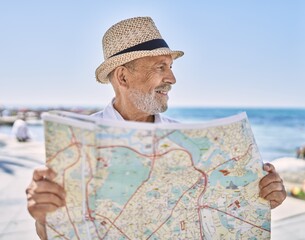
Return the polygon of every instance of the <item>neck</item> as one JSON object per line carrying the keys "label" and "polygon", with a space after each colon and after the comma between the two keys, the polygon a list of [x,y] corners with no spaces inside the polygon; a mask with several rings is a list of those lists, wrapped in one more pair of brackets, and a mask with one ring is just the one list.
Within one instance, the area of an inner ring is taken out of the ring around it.
{"label": "neck", "polygon": [[145,113],[135,108],[134,105],[128,102],[119,100],[121,99],[115,99],[115,101],[113,104],[114,107],[120,114],[124,119],[125,120],[131,121],[146,122],[154,122],[155,118],[154,115],[151,115],[147,113]]}

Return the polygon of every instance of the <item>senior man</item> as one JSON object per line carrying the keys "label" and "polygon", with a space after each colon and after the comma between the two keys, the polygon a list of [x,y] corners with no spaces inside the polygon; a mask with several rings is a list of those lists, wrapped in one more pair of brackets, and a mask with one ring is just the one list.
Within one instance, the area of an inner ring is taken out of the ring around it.
{"label": "senior man", "polygon": [[[176,80],[171,68],[174,60],[183,55],[183,51],[172,51],[168,46],[161,36],[152,19],[148,17],[138,17],[121,21],[110,28],[105,34],[103,38],[103,48],[105,61],[97,68],[96,73],[97,82],[106,83],[111,83],[115,93],[115,97],[112,101],[103,111],[93,114],[93,116],[104,119],[109,119],[117,121],[122,121],[126,120],[131,121],[165,123],[175,122],[176,121],[159,114],[167,110],[168,94]],[[30,213],[36,221],[36,230],[41,239],[46,239],[45,222],[46,213],[54,211],[60,207],[65,206],[65,191],[61,186],[52,181],[57,174],[47,167],[34,170],[32,181],[27,189],[28,209]],[[281,179],[271,164],[264,164],[264,170],[269,173],[260,181],[260,196],[270,201],[271,207],[274,208],[281,204],[286,197],[286,192]]]}

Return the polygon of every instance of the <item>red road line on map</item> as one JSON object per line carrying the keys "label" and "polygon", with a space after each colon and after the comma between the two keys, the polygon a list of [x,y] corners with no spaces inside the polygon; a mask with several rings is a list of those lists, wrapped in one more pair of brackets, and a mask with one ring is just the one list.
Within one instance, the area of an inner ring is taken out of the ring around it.
{"label": "red road line on map", "polygon": [[[167,151],[162,154],[155,154],[155,150],[153,150],[154,154],[151,155],[147,154],[140,153],[140,152],[130,147],[126,146],[115,145],[113,146],[101,146],[97,147],[97,149],[108,148],[116,148],[118,147],[130,149],[130,150],[135,152],[140,155],[145,157],[152,158],[154,164],[154,159],[175,150],[180,150],[185,152],[191,156],[189,152],[184,149],[172,149]],[[137,189],[135,192],[127,202],[120,213],[115,219],[114,222],[108,221],[123,234],[128,238],[122,231],[122,230],[118,228],[115,224],[116,221],[122,213],[127,205],[136,193],[143,185],[144,183],[148,181],[151,175],[153,168],[153,163],[149,175],[149,177],[144,181],[142,183]],[[237,161],[243,157],[248,154],[249,151],[252,144],[250,144],[247,151],[244,155],[235,157],[231,159],[230,159],[223,163],[218,165],[214,168],[209,171],[209,172],[228,162],[233,160]],[[186,193],[189,189],[187,191],[182,194],[184,195],[180,196],[180,197],[175,206],[172,210],[170,215],[163,224],[160,225],[148,238],[149,238],[157,231],[162,227],[171,216],[175,208],[181,199]],[[78,150],[79,150],[79,145],[77,142],[72,143],[60,151],[57,152],[53,157],[48,160],[49,161],[54,158],[61,152],[74,145],[76,145]],[[207,175],[201,170],[196,168],[194,165],[192,158],[191,159],[193,168],[202,173],[205,177],[205,187],[207,184]],[[237,217],[234,217],[240,220],[259,228],[261,227],[257,226],[256,226],[252,224]],[[231,214],[229,214],[218,209],[217,209],[210,207],[211,208],[229,215]],[[67,167],[64,172],[69,168],[73,166],[75,163]],[[198,199],[203,195],[206,190],[206,187]],[[112,227],[110,226],[108,230],[104,236],[102,237],[105,237],[110,229]],[[198,208],[198,213],[200,217],[200,208]],[[167,134],[166,137],[167,136],[173,133],[175,131],[171,131],[173,132]],[[71,221],[70,215],[69,215],[68,211],[67,211],[70,221]],[[71,222],[74,228],[75,230],[75,225]],[[192,186],[193,187],[199,180]],[[268,230],[261,228],[266,231]],[[89,182],[88,180],[87,184],[87,186]],[[201,226],[200,228],[200,233],[201,231]],[[162,139],[162,138],[159,138],[159,140]],[[156,138],[156,142],[158,141]],[[201,237],[203,237],[202,235],[201,233]],[[235,216],[230,215],[233,217]],[[162,137],[164,138],[165,136]]]}
{"label": "red road line on map", "polygon": [[72,140],[71,138],[70,144],[56,152],[55,154],[46,160],[46,164],[47,163],[55,158],[62,152],[75,145],[77,146],[79,143],[80,145],[80,143],[76,141],[76,138],[74,133],[72,127],[69,127],[70,130],[72,135]]}
{"label": "red road line on map", "polygon": [[[70,128],[71,133],[72,135],[72,139],[70,144],[64,148],[59,151],[55,152],[57,153],[48,160],[50,160],[54,159],[56,157],[62,152],[74,146],[76,146],[78,152],[78,156],[77,160],[68,166],[63,170],[63,186],[65,189],[65,183],[64,178],[65,180],[66,171],[74,166],[78,162],[79,162],[81,154],[80,147],[83,145],[79,142],[75,140],[77,140],[74,133],[72,128]],[[69,213],[69,211],[67,205],[65,206],[67,214],[71,224],[73,227],[76,235],[79,240],[80,238],[78,235],[78,233]],[[97,230],[97,227],[93,221],[93,224],[95,227],[96,232],[99,237],[100,237]],[[87,205],[87,209],[89,214],[90,214],[90,218],[92,218],[89,208],[88,204]],[[92,174],[91,174],[91,178],[86,184],[87,187],[92,178]],[[92,173],[91,165],[89,163],[91,173]],[[86,188],[87,195],[88,197],[88,192]],[[88,202],[88,198],[87,201]]]}
{"label": "red road line on map", "polygon": [[[202,227],[202,224],[203,220],[201,218],[200,211],[200,207],[197,208],[198,215],[198,219],[200,223],[199,222],[200,226],[200,234],[201,240],[205,239],[204,238],[204,235]],[[199,196],[197,200],[197,205],[200,206],[200,203],[199,202],[201,198],[205,193],[207,189],[208,177],[207,173],[206,175],[205,173],[205,179],[206,179],[205,183],[205,187],[203,191],[199,194]]]}
{"label": "red road line on map", "polygon": [[[72,163],[65,168],[64,167],[63,174],[63,181],[65,180],[65,175],[67,170],[71,168],[75,165],[80,161],[80,156],[81,156],[78,146],[77,148],[78,152],[78,156],[76,161]],[[64,188],[65,186],[65,182],[63,182],[63,186]]]}
{"label": "red road line on map", "polygon": [[[67,146],[58,151],[52,156],[48,159],[46,160],[46,164],[47,163],[51,161],[55,158],[61,153],[66,150],[74,146],[78,149],[78,153],[79,151],[79,146],[78,148],[79,143],[75,142],[75,137],[73,132],[71,128],[70,129],[73,135],[71,143]],[[69,213],[67,205],[65,205],[65,208],[69,219],[71,224],[73,227],[75,232],[78,239],[80,239],[77,233],[75,226],[72,222],[71,217]],[[78,157],[77,161],[73,163],[63,170],[63,187],[65,186],[65,182],[64,180],[65,178],[65,174],[66,170],[74,165],[79,161],[80,157]],[[56,232],[59,234],[56,230],[49,225],[47,225],[51,228]]]}
{"label": "red road line on map", "polygon": [[[151,173],[154,165],[155,155],[155,154],[150,155],[146,154],[143,154],[136,150],[130,147],[121,145],[112,145],[110,146],[101,146],[97,147],[98,149],[115,148],[126,148],[138,154],[138,155],[150,158],[152,161],[151,168],[147,179],[142,182],[136,190],[131,196],[122,208],[121,212],[120,212],[114,220],[112,224],[115,224],[116,221],[120,216],[123,212],[123,211],[128,204],[132,199],[137,192],[143,185],[146,182],[150,179]],[[103,238],[106,237],[111,227],[111,225],[104,235]]]}
{"label": "red road line on map", "polygon": [[163,223],[159,225],[160,226],[156,228],[151,234],[152,235],[149,235],[147,239],[148,239],[160,229],[172,216],[173,213],[175,209],[180,202],[180,201],[184,195],[196,185],[202,178],[202,175],[196,182],[181,195],[178,199],[176,203],[172,209],[169,215]]}
{"label": "red road line on map", "polygon": [[[72,134],[72,139],[70,144],[62,149],[56,152],[57,153],[47,160],[50,161],[55,158],[61,153],[66,150],[74,146],[76,146],[78,153],[78,157],[76,161],[68,166],[63,170],[63,186],[65,189],[65,183],[64,178],[65,180],[66,171],[72,167],[79,162],[81,154],[80,151],[80,146],[82,146],[82,144],[81,143],[76,141],[76,138],[72,128],[70,128],[70,130]],[[67,214],[71,224],[73,227],[76,235],[79,240],[80,238],[76,229],[75,224],[73,224],[73,222],[69,213],[69,211],[67,205],[65,206]],[[90,214],[90,218],[92,218],[89,208],[88,204],[87,205],[87,209],[89,214]],[[100,237],[97,230],[97,227],[93,221],[97,235]],[[87,182],[86,186],[88,187],[88,185],[92,178],[93,178],[91,174],[91,179]],[[91,173],[93,172],[92,171],[91,166],[89,163]],[[88,192],[86,188],[87,195],[88,197]],[[56,230],[52,228],[54,231]],[[88,202],[88,198],[87,201]]]}
{"label": "red road line on map", "polygon": [[155,139],[154,137],[154,143],[156,143],[165,138],[177,131],[178,130],[174,130],[169,132],[168,133],[163,135],[164,136],[158,137],[160,138],[155,137],[155,136],[154,134]]}
{"label": "red road line on map", "polygon": [[140,155],[145,157],[152,158],[154,157],[154,154],[144,154],[128,146],[124,145],[111,145],[107,146],[97,146],[97,149],[101,149],[116,148],[126,148]]}
{"label": "red road line on map", "polygon": [[91,211],[89,207],[89,193],[88,191],[89,185],[92,179],[93,179],[92,168],[90,160],[88,154],[86,154],[87,157],[86,158],[88,162],[90,173],[90,177],[87,182],[86,185],[86,201],[87,213],[88,211],[90,222],[91,220],[94,226],[95,230],[95,231],[99,239],[101,239],[101,238],[98,231],[97,227],[94,220],[96,220],[92,217],[91,212]]}
{"label": "red road line on map", "polygon": [[[77,150],[78,154],[77,160],[73,163],[66,167],[63,172],[63,186],[65,189],[65,181],[64,181],[66,173],[67,170],[72,167],[80,161],[81,153],[80,149],[81,143],[77,142],[76,139],[74,132],[71,126],[70,129],[72,136],[71,145],[72,143],[76,145]],[[75,234],[78,239],[80,239],[80,238],[77,231],[76,227],[71,218],[67,205],[65,205],[66,211],[70,222],[73,227]]]}
{"label": "red road line on map", "polygon": [[[113,226],[127,238],[130,240],[132,240],[125,234],[127,233],[125,233],[113,222],[108,218],[102,215],[98,214],[96,214],[97,216],[107,219],[111,224],[111,225],[108,229],[106,233],[108,233],[111,227]],[[100,239],[105,239],[103,238],[107,235],[105,235]]]}
{"label": "red road line on map", "polygon": [[[194,169],[198,171],[207,179],[206,173],[199,169],[197,169],[194,165],[194,164],[191,153],[188,151],[184,149],[174,148],[176,149],[171,149],[161,154],[154,154],[150,155],[146,154],[143,154],[132,148],[127,146],[119,145],[112,145],[110,146],[101,146],[97,147],[98,149],[113,148],[126,148],[131,150],[142,156],[147,156],[145,157],[153,158],[151,169],[151,170],[147,179],[144,181],[142,183],[137,189],[131,196],[122,209],[122,210],[114,220],[113,225],[123,212],[128,203],[129,203],[137,192],[150,178],[153,168],[154,160],[156,157],[160,157],[172,151],[181,151],[186,152],[189,156],[191,160],[192,164],[191,164],[194,168]],[[103,237],[104,238],[107,234],[110,229],[110,227]],[[158,227],[158,229],[167,221],[167,219],[162,225]],[[206,180],[205,183],[205,187],[207,183],[207,181]],[[197,180],[196,184],[198,182]],[[156,232],[155,230],[154,233]]]}
{"label": "red road line on map", "polygon": [[[206,188],[208,180],[208,178],[207,174],[200,169],[195,167],[191,153],[187,151],[184,149],[190,156],[194,169],[202,173],[205,177],[205,187],[201,194],[200,195],[197,200],[197,204],[199,205],[200,196],[201,196],[206,192]],[[199,208],[197,208],[198,214],[198,218],[199,216],[198,220],[200,221],[200,236],[202,240],[203,240],[203,234],[201,226],[202,221],[200,216],[200,212]],[[164,137],[168,136],[176,131],[177,130],[173,131],[165,135]],[[176,144],[183,148],[184,147],[177,143]],[[159,138],[159,140],[163,139],[161,138],[163,137]]]}
{"label": "red road line on map", "polygon": [[46,160],[46,164],[47,163],[51,161],[55,158],[61,153],[71,147],[74,147],[72,146],[79,144],[77,143],[70,143],[69,145],[56,152],[55,154]]}
{"label": "red road line on map", "polygon": [[[246,150],[245,154],[235,157],[224,162],[216,166],[212,169],[206,172],[208,173],[214,170],[230,161],[238,161],[242,158],[246,156],[249,152],[253,144],[250,144],[248,147],[247,152]],[[203,195],[204,195],[206,188],[205,189],[200,195],[198,198],[198,204],[200,207],[198,209],[198,213],[199,219],[202,223],[203,220],[201,219],[200,208],[203,208],[201,207],[199,202]],[[203,239],[203,235],[202,224],[200,224],[200,230],[202,239]],[[254,226],[259,228],[259,226],[256,226],[244,220],[243,221],[248,223]],[[221,210],[214,208],[216,210],[222,212]],[[224,213],[231,215],[225,212]],[[233,215],[230,216],[234,217]],[[265,229],[264,229],[264,230],[268,231]],[[211,206],[210,208],[212,208]],[[236,218],[238,218],[237,216]],[[242,220],[241,218],[240,220]]]}
{"label": "red road line on map", "polygon": [[[207,182],[207,176],[205,172],[200,169],[196,168],[194,164],[193,157],[192,159],[192,154],[188,151],[184,149],[170,149],[161,155],[169,153],[170,151],[179,150],[186,152],[188,154],[192,164],[191,164],[195,170],[200,172],[204,178],[204,189],[203,194],[206,190]],[[201,179],[198,179],[195,184],[194,184],[187,190],[182,194],[173,208],[170,214],[166,220],[154,231],[152,233],[147,239],[148,239],[160,229],[168,220],[172,215],[174,210],[177,206],[180,201],[185,194],[198,183]],[[174,131],[170,133],[171,135]],[[169,135],[168,133],[167,137]],[[201,236],[203,235],[201,234],[200,234]],[[200,231],[201,233],[201,228]]]}
{"label": "red road line on map", "polygon": [[[81,238],[79,237],[75,226],[72,220],[68,209],[67,204],[65,206],[67,214],[71,224],[73,227],[76,235],[79,240]],[[67,170],[76,164],[80,159],[80,153],[77,160],[77,161],[70,165],[68,166],[70,167],[65,168],[63,172],[63,179],[65,179],[66,171]],[[63,187],[65,186],[65,182],[63,182]]]}
{"label": "red road line on map", "polygon": [[[235,157],[224,162],[216,166],[212,169],[206,172],[208,173],[216,169],[220,166],[225,164],[230,161],[237,161],[241,159],[241,158],[245,156],[249,153],[250,147],[254,144],[250,144],[245,154],[244,154],[240,156]],[[202,228],[202,224],[203,220],[201,219],[200,208],[197,209],[198,214],[198,218],[200,222],[200,234],[202,240],[204,237],[203,229]],[[200,203],[199,202],[202,197],[206,191],[206,186],[200,195],[197,200],[198,204],[199,207],[200,205]],[[206,174],[206,183],[205,181],[206,185],[208,181],[208,177]],[[199,170],[201,169],[196,169]]]}
{"label": "red road line on map", "polygon": [[216,208],[206,205],[202,206],[199,207],[201,208],[209,208],[225,214],[239,220],[255,227],[265,231],[270,232],[270,230],[268,230],[264,228],[263,228],[260,226],[258,226],[248,221],[245,221],[245,220],[235,216],[231,214]]}
{"label": "red road line on map", "polygon": [[[197,211],[198,217],[200,228],[199,227],[200,233],[200,239],[203,240],[204,239],[204,235],[202,227],[203,219],[202,221],[200,213],[200,209],[198,206]],[[196,201],[199,201],[199,197],[198,200]]]}
{"label": "red road line on map", "polygon": [[54,228],[48,224],[46,225],[53,230],[55,232],[61,237],[62,237],[67,240],[71,240],[69,238],[65,237],[65,235],[64,234],[59,232]]}
{"label": "red road line on map", "polygon": [[232,158],[224,162],[217,165],[213,168],[206,172],[208,173],[227,163],[231,161],[238,161],[242,158],[246,156],[249,152],[253,144],[253,143],[249,145],[247,151],[246,150],[245,154],[235,157]]}
{"label": "red road line on map", "polygon": [[[116,221],[120,216],[123,212],[125,208],[132,199],[134,196],[143,185],[146,182],[150,179],[152,171],[154,166],[154,162],[156,155],[154,154],[144,154],[128,146],[122,145],[110,145],[108,146],[97,146],[97,149],[101,149],[116,148],[125,148],[130,150],[134,152],[143,157],[146,157],[151,159],[152,161],[151,168],[148,176],[146,180],[143,181],[141,185],[138,186],[138,187],[125,204],[122,208],[121,212],[120,212],[114,220],[112,224],[114,225]],[[104,235],[103,238],[107,235],[111,227],[109,227],[109,228]],[[128,237],[127,235],[126,237]]]}

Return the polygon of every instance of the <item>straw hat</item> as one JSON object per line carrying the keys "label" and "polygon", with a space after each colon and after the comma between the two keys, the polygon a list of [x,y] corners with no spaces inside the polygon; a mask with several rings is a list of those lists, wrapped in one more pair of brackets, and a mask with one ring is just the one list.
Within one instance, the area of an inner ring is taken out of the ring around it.
{"label": "straw hat", "polygon": [[102,83],[109,83],[108,74],[114,70],[115,68],[133,60],[144,57],[149,56],[172,55],[173,59],[180,57],[184,54],[182,51],[172,51],[163,39],[160,33],[156,27],[153,21],[150,17],[135,17],[137,18],[132,18],[121,21],[114,25],[106,31],[102,42],[105,61],[96,69],[96,80]]}

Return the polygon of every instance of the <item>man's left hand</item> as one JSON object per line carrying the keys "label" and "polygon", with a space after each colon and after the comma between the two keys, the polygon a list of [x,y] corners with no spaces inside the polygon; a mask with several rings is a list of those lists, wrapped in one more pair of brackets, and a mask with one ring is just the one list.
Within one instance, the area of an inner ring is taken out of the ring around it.
{"label": "man's left hand", "polygon": [[269,173],[264,177],[262,178],[259,184],[260,191],[259,196],[269,201],[272,209],[275,208],[281,204],[285,199],[287,195],[283,182],[279,175],[276,171],[273,165],[269,163],[265,163],[263,166],[264,171],[266,171]]}

